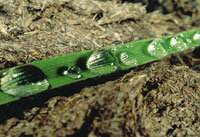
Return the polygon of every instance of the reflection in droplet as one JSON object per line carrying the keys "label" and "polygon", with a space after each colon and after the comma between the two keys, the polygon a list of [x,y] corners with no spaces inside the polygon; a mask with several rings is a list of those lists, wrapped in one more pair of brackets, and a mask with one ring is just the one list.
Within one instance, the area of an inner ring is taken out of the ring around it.
{"label": "reflection in droplet", "polygon": [[128,48],[133,48],[134,46],[134,44],[132,43],[129,43],[125,44],[125,47]]}
{"label": "reflection in droplet", "polygon": [[45,74],[38,68],[32,65],[23,65],[25,66],[20,66],[9,69],[8,71],[4,73],[1,79],[1,90],[5,93],[18,97],[22,97],[29,96],[34,94],[39,93],[48,89],[49,87],[49,83]]}
{"label": "reflection in droplet", "polygon": [[63,75],[65,75],[69,77],[70,78],[74,79],[78,79],[82,77],[81,73],[81,69],[79,67],[75,66],[70,66],[67,70],[63,71]]}
{"label": "reflection in droplet", "polygon": [[176,36],[171,38],[170,43],[170,44],[173,48],[174,49],[178,51],[182,51],[188,48],[187,43],[186,45],[186,41],[183,35],[184,34],[180,34]]}
{"label": "reflection in droplet", "polygon": [[109,51],[104,49],[99,49],[101,50],[94,51],[91,55],[87,61],[87,68],[93,73],[98,74],[102,74],[111,73],[117,70],[117,61],[116,57],[112,54],[113,53]]}
{"label": "reflection in droplet", "polygon": [[153,40],[148,46],[147,50],[150,55],[156,57],[161,58],[167,55],[168,53],[164,48],[163,46],[164,42],[162,39],[158,38],[158,39]]}
{"label": "reflection in droplet", "polygon": [[192,43],[192,40],[188,38],[186,40],[187,43]]}
{"label": "reflection in droplet", "polygon": [[198,42],[200,43],[200,32],[196,32],[198,33],[195,33],[193,37],[193,41]]}
{"label": "reflection in droplet", "polygon": [[120,53],[120,60],[124,65],[128,66],[131,65],[129,66],[134,66],[138,65],[138,62],[135,56],[131,53],[127,51],[124,51]]}

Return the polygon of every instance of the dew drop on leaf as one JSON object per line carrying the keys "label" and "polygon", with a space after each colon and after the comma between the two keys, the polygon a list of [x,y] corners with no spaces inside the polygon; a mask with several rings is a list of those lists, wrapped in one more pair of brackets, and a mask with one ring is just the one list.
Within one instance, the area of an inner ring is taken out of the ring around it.
{"label": "dew drop on leaf", "polygon": [[134,66],[138,65],[138,62],[135,56],[131,53],[127,51],[124,51],[120,53],[120,63],[121,61],[124,65],[128,66],[131,65],[129,66]]}
{"label": "dew drop on leaf", "polygon": [[65,75],[69,77],[70,78],[74,79],[78,79],[82,77],[81,73],[81,69],[79,67],[75,66],[70,66],[67,70],[63,71],[63,75]]}
{"label": "dew drop on leaf", "polygon": [[39,93],[48,89],[50,85],[47,79],[47,76],[38,68],[32,65],[23,65],[25,66],[20,66],[12,68],[11,67],[8,71],[4,73],[1,79],[1,89],[4,93],[17,97],[23,97],[28,96]]}
{"label": "dew drop on leaf", "polygon": [[171,38],[170,43],[170,44],[174,50],[178,51],[182,51],[187,49],[188,47],[186,43],[186,41],[183,35],[184,34],[180,34],[176,36]]}
{"label": "dew drop on leaf", "polygon": [[162,39],[159,38],[154,40],[148,45],[147,49],[148,53],[152,56],[156,57],[161,58],[167,55],[168,53],[164,48],[163,46],[164,42]]}
{"label": "dew drop on leaf", "polygon": [[115,56],[114,54],[113,56],[113,53],[109,51],[104,49],[102,49],[94,51],[88,59],[87,62],[87,68],[93,73],[98,74],[102,74],[111,73],[116,71],[118,67],[117,66],[117,60]]}

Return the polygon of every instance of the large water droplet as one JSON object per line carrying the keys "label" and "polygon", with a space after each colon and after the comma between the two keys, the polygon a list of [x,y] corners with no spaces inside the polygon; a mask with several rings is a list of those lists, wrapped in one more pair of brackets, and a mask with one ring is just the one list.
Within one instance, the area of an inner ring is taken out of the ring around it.
{"label": "large water droplet", "polygon": [[180,34],[176,36],[171,38],[170,43],[170,44],[173,48],[174,49],[178,51],[182,51],[188,48],[187,44],[185,43],[187,43],[183,35],[184,34]]}
{"label": "large water droplet", "polygon": [[148,46],[147,50],[150,55],[156,57],[161,58],[167,55],[169,53],[164,49],[163,44],[164,46],[164,41],[163,40],[158,38],[158,39],[153,40]]}
{"label": "large water droplet", "polygon": [[136,57],[131,53],[127,51],[124,51],[120,53],[120,61],[125,65],[130,66],[128,65],[134,66],[138,65],[138,63]]}
{"label": "large water droplet", "polygon": [[22,97],[29,96],[34,94],[39,93],[48,89],[49,87],[49,83],[45,74],[38,68],[32,65],[23,65],[25,66],[20,66],[9,69],[6,73],[4,73],[1,79],[1,90],[5,93],[18,97]]}
{"label": "large water droplet", "polygon": [[87,61],[87,68],[93,73],[98,74],[102,74],[111,73],[117,70],[117,61],[116,57],[112,54],[113,53],[109,51],[104,49],[99,50],[95,51],[94,51],[91,55]]}
{"label": "large water droplet", "polygon": [[70,78],[74,79],[78,79],[82,77],[81,73],[81,69],[79,67],[75,66],[70,66],[67,70],[63,71],[63,75],[66,75]]}
{"label": "large water droplet", "polygon": [[193,41],[200,43],[200,32],[196,32],[198,33],[195,33],[193,37]]}

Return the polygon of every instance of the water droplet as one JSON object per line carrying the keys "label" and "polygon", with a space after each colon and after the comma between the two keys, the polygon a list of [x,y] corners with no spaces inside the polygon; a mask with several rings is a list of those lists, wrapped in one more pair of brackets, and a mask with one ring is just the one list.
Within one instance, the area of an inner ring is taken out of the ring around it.
{"label": "water droplet", "polygon": [[70,66],[67,70],[63,71],[63,75],[66,75],[70,78],[74,79],[78,79],[82,77],[81,73],[81,69],[79,67],[75,66]]}
{"label": "water droplet", "polygon": [[101,50],[94,51],[91,55],[87,61],[87,68],[93,73],[98,74],[102,74],[111,73],[117,70],[117,61],[116,57],[112,54],[113,53],[109,51],[104,49],[99,49]]}
{"label": "water droplet", "polygon": [[29,96],[34,94],[39,93],[48,89],[49,87],[49,83],[45,74],[38,68],[32,65],[23,65],[25,66],[20,66],[12,68],[11,68],[6,72],[3,75],[1,79],[1,90],[5,93],[18,97],[22,97]]}
{"label": "water droplet", "polygon": [[159,57],[157,58],[161,57],[159,58],[166,56],[168,53],[164,48],[163,46],[164,42],[163,40],[158,38],[158,39],[153,40],[148,46],[147,50],[149,54],[155,57]]}
{"label": "water droplet", "polygon": [[184,34],[180,34],[176,36],[171,38],[170,43],[170,44],[173,48],[174,49],[178,51],[182,51],[188,48],[186,42],[184,41],[186,41],[183,35]]}
{"label": "water droplet", "polygon": [[138,63],[136,57],[131,53],[127,51],[124,51],[120,53],[120,61],[125,65],[130,66],[128,65],[134,66],[138,65]]}
{"label": "water droplet", "polygon": [[200,43],[200,32],[196,32],[198,33],[195,33],[193,37],[193,41],[198,42]]}

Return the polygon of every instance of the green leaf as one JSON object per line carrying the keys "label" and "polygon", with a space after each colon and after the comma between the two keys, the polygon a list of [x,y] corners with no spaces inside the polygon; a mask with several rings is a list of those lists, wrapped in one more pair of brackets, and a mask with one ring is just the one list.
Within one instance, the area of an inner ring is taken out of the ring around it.
{"label": "green leaf", "polygon": [[187,31],[170,36],[159,38],[142,40],[131,42],[124,44],[116,46],[103,48],[104,49],[91,50],[75,53],[44,60],[33,62],[29,64],[8,69],[0,71],[0,75],[2,76],[1,81],[0,104],[5,104],[20,99],[20,98],[36,94],[50,89],[54,89],[68,84],[107,74],[113,73],[116,71],[124,70],[140,65],[160,59],[170,54],[183,51],[200,45],[200,29],[193,30]]}

